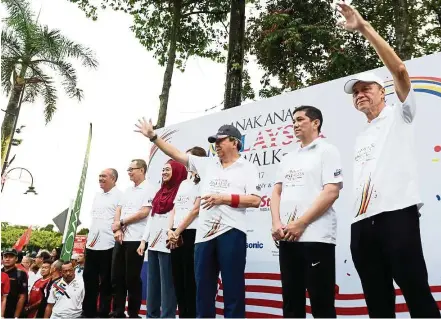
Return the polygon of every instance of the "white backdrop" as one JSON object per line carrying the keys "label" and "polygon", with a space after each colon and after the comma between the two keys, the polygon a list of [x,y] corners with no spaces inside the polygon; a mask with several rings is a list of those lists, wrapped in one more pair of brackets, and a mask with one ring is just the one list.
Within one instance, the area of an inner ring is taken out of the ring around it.
{"label": "white backdrop", "polygon": [[[290,114],[295,107],[304,104],[312,105],[321,109],[324,119],[322,135],[339,148],[342,155],[344,182],[344,187],[335,206],[338,217],[338,227],[336,257],[337,284],[339,289],[336,299],[337,315],[367,315],[359,279],[352,262],[349,246],[350,238],[350,222],[355,213],[351,211],[352,169],[352,157],[355,138],[366,120],[363,114],[356,111],[352,104],[352,97],[343,92],[343,86],[347,78],[340,79],[231,109],[165,128],[159,133],[183,151],[193,146],[202,146],[210,152],[209,156],[215,156],[215,152],[206,140],[208,136],[215,133],[222,124],[232,123],[244,134],[242,155],[258,166],[260,171],[261,186],[267,196],[263,197],[260,209],[252,209],[248,211],[247,286],[247,317],[278,317],[282,315],[281,291],[279,277],[278,250],[271,238],[271,222],[268,200],[271,192],[277,164],[286,152],[290,151],[296,142],[293,132]],[[425,204],[421,211],[421,232],[430,281],[436,299],[441,307],[441,251],[438,245],[441,241],[441,199],[441,87],[441,53],[406,62],[414,88],[417,92],[416,136],[421,192]],[[162,167],[167,159],[164,154],[153,147],[148,172],[149,179],[154,185],[158,185]],[[396,100],[389,72],[384,67],[374,71],[386,81],[387,102]],[[407,316],[404,299],[398,292],[397,301],[398,316]],[[217,300],[218,315],[222,315],[222,286],[220,287]]]}

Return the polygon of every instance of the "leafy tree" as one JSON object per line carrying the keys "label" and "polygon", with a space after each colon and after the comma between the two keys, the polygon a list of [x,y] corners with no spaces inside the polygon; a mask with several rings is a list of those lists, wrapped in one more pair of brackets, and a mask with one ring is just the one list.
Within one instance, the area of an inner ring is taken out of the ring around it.
{"label": "leafy tree", "polygon": [[[37,247],[51,250],[52,249],[61,245],[62,239],[62,234],[52,231],[46,230],[44,228],[40,229],[33,229],[28,246],[34,249]],[[16,243],[17,239],[21,237],[24,231],[29,226],[14,225],[10,225],[7,223],[2,223],[1,232],[1,243],[2,247],[8,248],[13,246]]]}
{"label": "leafy tree", "polygon": [[53,231],[54,230],[54,226],[53,224],[49,224],[44,227],[39,230]]}
{"label": "leafy tree", "polygon": [[[284,0],[269,0],[259,16],[251,20],[248,39],[251,43],[251,53],[255,54],[260,65],[266,72],[261,82],[263,86],[259,94],[264,97],[272,96],[280,93],[323,82],[382,66],[381,62],[372,47],[358,33],[351,33],[336,27],[337,17],[331,5],[332,0],[307,0],[295,2]],[[439,22],[436,22],[440,0],[354,0],[352,4],[394,48],[401,58],[407,59],[438,51],[440,46],[440,37]],[[278,80],[281,85],[274,86],[274,79]]]}
{"label": "leafy tree", "polygon": [[77,232],[77,235],[88,235],[89,231],[89,229],[87,228],[82,228],[81,230]]}
{"label": "leafy tree", "polygon": [[[187,59],[192,56],[197,56],[211,59],[218,62],[224,62],[222,54],[227,33],[223,24],[229,11],[229,1],[225,0],[172,0],[168,1],[148,0],[102,0],[100,7],[104,9],[108,7],[131,14],[133,18],[132,30],[141,43],[149,51],[153,51],[155,57],[160,65],[165,67],[162,90],[159,99],[159,112],[156,127],[159,128],[165,125],[168,102],[174,68],[175,67],[184,72]],[[68,0],[75,3],[93,19],[97,19],[98,7],[94,5],[88,0]]]}
{"label": "leafy tree", "polygon": [[3,167],[7,151],[9,147],[15,124],[19,115],[20,108],[23,101],[32,103],[38,98],[43,98],[45,106],[44,112],[46,123],[50,121],[56,109],[57,95],[56,82],[53,76],[58,74],[62,79],[61,83],[66,94],[71,98],[82,99],[83,91],[77,87],[77,79],[76,70],[69,61],[71,58],[81,61],[83,66],[94,69],[97,67],[97,62],[91,50],[70,40],[61,34],[59,30],[51,30],[47,26],[39,24],[37,19],[31,10],[28,0],[6,0],[2,1],[5,6],[9,15],[5,18],[1,36],[1,82],[4,92],[10,96],[2,126],[1,153],[1,163]]}

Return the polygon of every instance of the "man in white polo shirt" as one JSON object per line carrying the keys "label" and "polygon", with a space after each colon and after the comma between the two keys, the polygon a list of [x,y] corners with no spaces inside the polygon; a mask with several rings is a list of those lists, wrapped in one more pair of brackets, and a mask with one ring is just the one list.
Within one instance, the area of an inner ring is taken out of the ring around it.
{"label": "man in white polo shirt", "polygon": [[[91,214],[92,216],[92,223],[88,235],[86,246],[86,257],[84,267],[83,277],[85,286],[85,296],[83,306],[83,316],[88,318],[103,317],[108,317],[110,310],[110,304],[112,295],[111,276],[112,255],[115,242],[112,230],[112,225],[117,207],[121,199],[122,193],[116,186],[118,176],[118,172],[114,168],[109,168],[102,171],[99,175],[99,184],[102,192],[96,194],[93,202]],[[99,311],[97,311],[97,300],[99,294]]]}
{"label": "man in white polo shirt", "polygon": [[370,317],[395,318],[395,291],[393,281],[400,287],[412,317],[424,318],[441,316],[430,290],[427,271],[421,244],[419,220],[419,208],[423,205],[419,193],[416,154],[414,143],[414,121],[416,110],[415,96],[408,73],[404,64],[394,51],[361,15],[353,8],[343,3],[338,5],[339,11],[346,20],[345,25],[346,29],[359,32],[368,40],[391,73],[394,80],[395,91],[400,102],[392,105],[386,104],[384,84],[380,78],[370,73],[357,75],[346,83],[344,88],[345,92],[352,95],[355,108],[366,115],[367,123],[356,139],[354,162],[354,182],[355,200],[353,209],[354,219],[351,231],[351,249],[353,261],[361,280]]}
{"label": "man in white polo shirt", "polygon": [[280,163],[271,199],[271,206],[273,238],[280,241],[279,256],[282,286],[283,308],[283,317],[288,318],[305,318],[306,299],[305,294],[308,290],[313,317],[318,318],[335,318],[335,252],[337,221],[335,212],[332,206],[338,197],[343,184],[342,171],[339,152],[336,147],[319,137],[323,120],[321,111],[314,107],[305,105],[295,109],[293,115],[294,134],[302,142],[292,151],[285,155]]}
{"label": "man in white polo shirt", "polygon": [[45,318],[57,319],[72,318],[77,318],[81,317],[83,300],[85,292],[83,280],[84,279],[76,277],[74,268],[70,260],[63,263],[61,271],[62,273],[62,278],[58,281],[52,284],[47,303],[45,314]]}
{"label": "man in white polo shirt", "polygon": [[261,201],[258,170],[255,166],[240,156],[241,142],[241,134],[238,129],[231,125],[224,125],[220,127],[217,133],[208,139],[210,143],[215,143],[218,157],[199,157],[182,152],[156,135],[151,122],[147,122],[144,118],[137,126],[138,130],[167,155],[185,165],[192,171],[197,172],[201,179],[201,196],[202,200],[195,244],[195,277],[197,290],[196,297],[197,318],[216,318],[215,301],[219,271],[222,277],[224,297],[224,317],[245,318],[245,279],[244,275],[246,258],[246,236],[245,213],[248,207],[259,207]]}
{"label": "man in white polo shirt", "polygon": [[145,176],[147,170],[147,166],[145,161],[141,159],[134,159],[131,163],[127,171],[130,179],[135,184],[128,188],[122,197],[116,211],[112,228],[114,232],[114,237],[116,241],[113,253],[111,278],[114,296],[112,317],[117,318],[125,317],[124,313],[125,309],[126,296],[128,296],[128,315],[132,318],[137,318],[140,309],[142,298],[142,283],[140,275],[144,259],[144,256],[137,253],[147,222],[147,218],[150,213],[152,206],[152,201],[155,194],[153,187],[146,181]]}

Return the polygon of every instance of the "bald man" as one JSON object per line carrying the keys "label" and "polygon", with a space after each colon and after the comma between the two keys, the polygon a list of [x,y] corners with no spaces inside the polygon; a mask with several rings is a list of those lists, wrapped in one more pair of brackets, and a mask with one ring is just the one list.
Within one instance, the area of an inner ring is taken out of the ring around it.
{"label": "bald man", "polygon": [[[85,295],[83,305],[83,316],[87,318],[99,317],[104,318],[109,316],[111,296],[111,269],[113,248],[115,244],[114,236],[111,227],[113,222],[116,209],[121,197],[122,193],[116,186],[118,174],[115,169],[109,168],[102,171],[99,176],[99,184],[102,191],[96,194],[92,207],[92,222],[88,236],[86,247],[86,258],[83,277],[85,285]],[[98,293],[100,297],[99,310],[97,308],[97,301]]]}

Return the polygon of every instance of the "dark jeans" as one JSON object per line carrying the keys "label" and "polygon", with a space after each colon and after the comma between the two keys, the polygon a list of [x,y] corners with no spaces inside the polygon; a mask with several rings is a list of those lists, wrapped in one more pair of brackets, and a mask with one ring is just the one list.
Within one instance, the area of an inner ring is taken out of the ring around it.
{"label": "dark jeans", "polygon": [[395,318],[395,292],[393,279],[400,288],[406,301],[411,317],[426,318],[440,318],[440,312],[430,290],[427,271],[421,243],[418,211],[416,206],[412,206],[400,210],[385,212],[357,222],[352,225],[351,234],[351,249],[353,261],[361,281],[370,317]]}
{"label": "dark jeans", "polygon": [[174,284],[178,305],[180,318],[196,318],[196,288],[194,268],[194,253],[196,230],[194,229],[187,229],[182,232],[182,236],[184,244],[179,248],[171,250],[171,255],[173,275]]}
{"label": "dark jeans", "polygon": [[[112,256],[113,248],[105,250],[96,250],[86,249],[84,270],[83,277],[85,289],[85,294],[83,304],[83,315],[88,318],[93,318],[97,316],[102,317],[108,317],[110,310],[110,305],[112,296],[111,275]],[[97,301],[98,295],[100,296],[99,306],[99,310],[97,314]]]}
{"label": "dark jeans", "polygon": [[124,317],[126,296],[128,295],[128,315],[131,317],[137,317],[140,309],[142,297],[142,283],[140,275],[144,259],[144,256],[140,256],[136,251],[140,243],[139,241],[123,241],[123,244],[115,243],[112,259],[112,266],[111,277],[114,297],[113,302],[113,312],[120,317]]}
{"label": "dark jeans", "polygon": [[308,291],[312,313],[315,318],[336,318],[335,301],[335,245],[333,244],[314,242],[292,242],[280,241],[279,254],[279,259],[281,276],[283,305],[283,316],[286,318],[306,318],[306,290]]}
{"label": "dark jeans", "polygon": [[223,286],[224,314],[225,318],[245,318],[245,284],[246,244],[246,233],[236,229],[232,229],[214,239],[204,242],[195,244],[195,275],[197,291],[196,296],[197,318],[216,318],[215,301],[219,271],[221,272]]}

